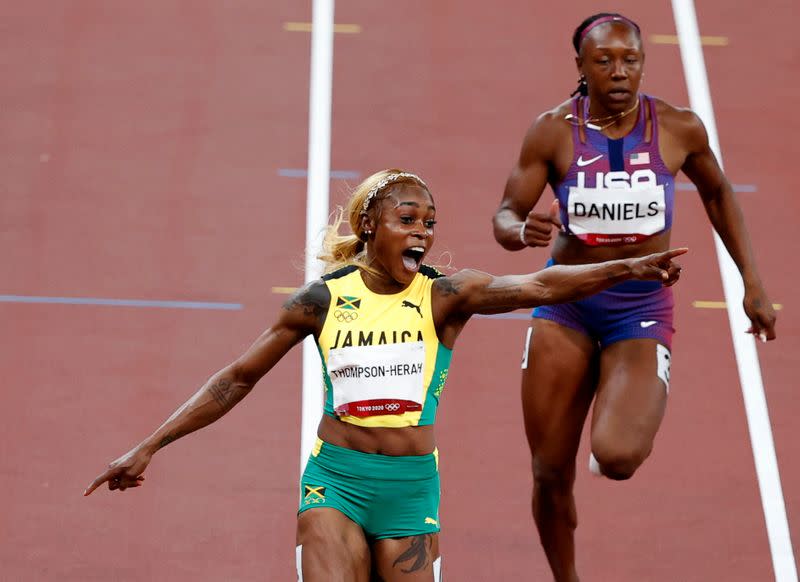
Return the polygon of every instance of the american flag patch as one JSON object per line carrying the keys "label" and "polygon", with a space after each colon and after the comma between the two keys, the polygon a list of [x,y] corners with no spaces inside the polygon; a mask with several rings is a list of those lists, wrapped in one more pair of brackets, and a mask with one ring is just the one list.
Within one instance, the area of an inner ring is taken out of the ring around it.
{"label": "american flag patch", "polygon": [[642,165],[650,163],[650,159],[649,152],[641,152],[639,153],[632,153],[630,156],[630,165]]}

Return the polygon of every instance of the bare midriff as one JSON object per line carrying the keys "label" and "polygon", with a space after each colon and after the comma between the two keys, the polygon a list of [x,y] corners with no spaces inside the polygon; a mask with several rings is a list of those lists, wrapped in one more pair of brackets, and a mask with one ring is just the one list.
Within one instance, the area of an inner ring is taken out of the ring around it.
{"label": "bare midriff", "polygon": [[391,456],[414,456],[430,454],[435,449],[434,429],[433,425],[403,427],[399,428],[379,427],[363,427],[344,422],[328,415],[323,415],[318,431],[319,438],[330,444],[367,453],[379,454]]}

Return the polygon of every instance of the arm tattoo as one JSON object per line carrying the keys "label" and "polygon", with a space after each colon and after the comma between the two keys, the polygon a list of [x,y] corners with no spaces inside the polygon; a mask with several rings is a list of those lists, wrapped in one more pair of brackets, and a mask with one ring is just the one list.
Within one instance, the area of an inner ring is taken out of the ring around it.
{"label": "arm tattoo", "polygon": [[459,294],[460,288],[458,284],[447,277],[443,277],[436,280],[434,284],[445,296],[450,295],[455,295]]}
{"label": "arm tattoo", "polygon": [[158,449],[160,449],[183,436],[183,433],[178,432],[173,435],[171,434],[166,436],[160,441],[158,445]]}
{"label": "arm tattoo", "polygon": [[432,534],[423,534],[410,537],[410,546],[393,562],[393,567],[398,565],[398,563],[403,562],[413,561],[407,570],[401,567],[401,571],[405,573],[409,573],[421,570],[432,561],[432,556],[430,556],[430,551],[432,547]]}
{"label": "arm tattoo", "polygon": [[[227,412],[247,394],[253,388],[250,386],[236,383],[227,378],[219,378],[212,384],[207,389],[212,396],[214,401],[219,407],[223,414]],[[177,431],[178,432],[168,434],[161,439],[158,444],[158,451],[172,442],[188,434],[187,432]],[[175,412],[169,419],[173,419],[190,406],[191,401],[187,401],[184,405]]]}
{"label": "arm tattoo", "polygon": [[223,411],[227,412],[243,397],[237,393],[237,387],[229,379],[221,378],[215,383],[210,386],[209,391],[212,395],[214,399]]}
{"label": "arm tattoo", "polygon": [[313,282],[293,295],[284,303],[283,308],[287,311],[292,311],[296,309],[302,309],[305,317],[312,317],[321,322],[325,317],[330,299],[330,294],[325,283]]}
{"label": "arm tattoo", "polygon": [[296,296],[289,299],[284,303],[283,308],[288,311],[291,311],[297,308],[302,308],[305,316],[314,316],[318,317],[324,308],[320,303],[314,300],[314,298],[310,298],[306,295],[302,295],[300,296]]}

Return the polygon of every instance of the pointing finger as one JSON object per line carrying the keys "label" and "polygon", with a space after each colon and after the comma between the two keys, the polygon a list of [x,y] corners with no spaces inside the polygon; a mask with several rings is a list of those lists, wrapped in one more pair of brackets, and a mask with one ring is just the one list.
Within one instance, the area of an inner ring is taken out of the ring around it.
{"label": "pointing finger", "polygon": [[114,471],[113,469],[108,469],[103,473],[96,478],[85,490],[83,494],[85,496],[89,495],[96,489],[105,482],[109,480]]}
{"label": "pointing finger", "polygon": [[672,249],[666,251],[662,254],[663,258],[671,259],[673,258],[687,253],[689,249],[685,247],[680,248]]}

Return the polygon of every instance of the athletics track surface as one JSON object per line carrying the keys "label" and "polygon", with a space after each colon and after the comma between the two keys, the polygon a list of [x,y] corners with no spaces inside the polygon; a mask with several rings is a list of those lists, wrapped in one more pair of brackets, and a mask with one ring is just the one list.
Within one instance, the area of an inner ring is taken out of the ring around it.
{"label": "athletics track surface", "polygon": [[[152,462],[144,488],[125,494],[81,497],[82,488],[111,460],[145,436],[214,371],[240,353],[273,318],[289,288],[302,282],[305,180],[294,176],[306,166],[309,34],[284,30],[287,22],[310,22],[310,6],[296,2],[49,2],[34,0],[7,9],[3,24],[2,192],[0,196],[0,341],[5,400],[0,413],[2,436],[0,554],[1,580],[276,580],[294,580],[294,523],[299,465],[300,349],[288,355],[242,404],[217,425],[170,446]],[[435,193],[440,222],[436,249],[452,251],[454,264],[504,273],[536,269],[545,262],[545,252],[506,253],[492,240],[490,220],[525,129],[537,113],[564,99],[575,83],[570,31],[597,7],[586,0],[554,6],[517,0],[504,3],[412,1],[397,5],[339,0],[335,22],[359,25],[336,34],[331,168],[349,180],[332,180],[332,203],[344,200],[347,184],[388,165],[409,168],[423,175]],[[595,480],[582,466],[577,480],[579,566],[585,581],[760,581],[772,579],[771,561],[727,319],[724,310],[695,308],[692,302],[724,300],[709,227],[696,193],[680,191],[672,243],[691,247],[676,294],[677,316],[670,404],[652,458],[629,483]],[[779,311],[778,342],[758,348],[796,555],[800,536],[800,443],[793,431],[800,321],[794,298],[798,254],[797,150],[800,53],[792,1],[774,2],[768,15],[755,0],[728,5],[716,0],[699,3],[698,18],[703,35],[725,36],[728,46],[706,46],[705,55],[725,163],[731,182],[756,188],[740,194],[763,279]],[[549,580],[529,512],[530,475],[518,401],[523,319],[475,319],[460,338],[438,424],[443,485],[442,548],[448,581]],[[613,7],[640,22],[648,52],[644,90],[677,104],[689,103],[677,45],[651,43],[650,34],[675,34],[670,3],[623,0]],[[198,306],[162,303],[137,306],[21,302],[32,297],[104,298],[227,304]]]}

